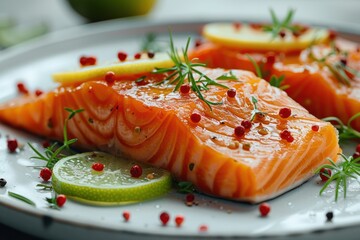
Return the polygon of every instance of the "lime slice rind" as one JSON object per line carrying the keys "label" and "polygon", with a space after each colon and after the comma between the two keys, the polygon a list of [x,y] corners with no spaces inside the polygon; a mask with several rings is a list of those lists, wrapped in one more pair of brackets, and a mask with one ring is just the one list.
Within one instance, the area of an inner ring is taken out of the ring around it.
{"label": "lime slice rind", "polygon": [[[137,202],[155,198],[163,195],[170,191],[172,182],[170,173],[164,170],[152,167],[145,164],[137,163],[143,170],[143,175],[139,178],[135,178],[131,177],[129,171],[134,162],[128,161],[108,154],[96,152],[89,152],[68,157],[61,160],[54,166],[52,180],[53,189],[58,193],[64,194],[73,199],[80,199],[84,202],[94,202],[102,205],[123,204],[129,202]],[[98,172],[94,171],[91,167],[93,162],[99,162],[105,165],[104,171]],[[152,174],[152,179],[147,178],[148,174]]]}

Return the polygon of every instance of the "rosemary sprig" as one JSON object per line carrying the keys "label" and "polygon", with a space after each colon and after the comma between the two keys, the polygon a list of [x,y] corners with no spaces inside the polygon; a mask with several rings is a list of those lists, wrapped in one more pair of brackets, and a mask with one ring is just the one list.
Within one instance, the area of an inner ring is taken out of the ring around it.
{"label": "rosemary sprig", "polygon": [[58,143],[54,143],[49,147],[45,149],[44,154],[40,153],[36,148],[29,143],[28,144],[31,149],[35,152],[36,156],[31,157],[32,159],[36,159],[43,160],[47,162],[46,167],[52,169],[55,164],[63,157],[65,156],[64,152],[66,151],[72,153],[74,152],[70,149],[70,145],[71,145],[77,141],[77,139],[68,139],[67,129],[68,121],[72,119],[76,114],[81,112],[84,110],[82,109],[74,110],[69,108],[65,108],[65,110],[70,113],[69,114],[64,123],[63,132],[64,139],[62,145],[58,147]]}
{"label": "rosemary sprig", "polygon": [[263,27],[263,31],[268,32],[270,32],[273,38],[275,38],[280,35],[280,33],[284,30],[288,30],[294,33],[297,33],[300,29],[300,27],[298,26],[293,25],[292,22],[295,11],[292,9],[289,10],[285,18],[281,22],[279,19],[276,15],[274,11],[271,8],[270,10],[271,17],[272,21],[272,23],[271,25],[267,25]]}
{"label": "rosemary sprig", "polygon": [[333,124],[337,129],[339,133],[339,140],[354,139],[359,138],[360,140],[360,132],[351,127],[351,123],[356,119],[360,117],[360,112],[354,114],[348,121],[346,125],[338,118],[336,117],[329,117],[321,119],[324,121],[330,122],[334,123]]}
{"label": "rosemary sprig", "polygon": [[221,105],[223,102],[215,102],[207,100],[203,95],[201,91],[207,91],[211,85],[225,88],[229,88],[222,84],[218,83],[214,80],[210,78],[195,67],[205,67],[207,64],[199,63],[195,63],[190,60],[187,54],[190,42],[190,37],[188,38],[185,49],[182,49],[182,58],[179,54],[174,45],[172,35],[170,32],[170,52],[168,53],[171,59],[175,65],[170,68],[157,68],[152,72],[161,74],[166,73],[170,73],[165,80],[159,83],[160,84],[166,82],[169,84],[175,84],[174,91],[178,91],[181,86],[187,81],[191,88],[198,98],[204,102],[209,106],[210,110],[212,110],[211,105]]}
{"label": "rosemary sprig", "polygon": [[256,115],[261,116],[259,117],[263,117],[267,114],[266,113],[259,110],[257,105],[258,101],[253,95],[251,98],[252,105],[253,103],[254,108],[251,113],[250,121],[253,121],[255,119]]}
{"label": "rosemary sprig", "polygon": [[342,187],[344,196],[346,199],[347,187],[347,180],[352,178],[353,179],[357,179],[360,175],[360,157],[355,159],[351,156],[347,157],[343,154],[340,154],[344,161],[343,161],[337,165],[332,159],[328,158],[329,164],[324,164],[316,169],[315,173],[319,174],[322,168],[333,170],[334,174],[332,176],[328,176],[329,178],[322,187],[320,191],[320,196],[330,184],[330,183],[334,181],[336,182],[335,187],[335,201],[338,201],[339,192]]}
{"label": "rosemary sprig", "polygon": [[22,201],[28,204],[36,207],[36,206],[35,202],[34,202],[28,198],[22,195],[9,191],[8,190],[8,195],[12,197]]}
{"label": "rosemary sprig", "polygon": [[165,47],[161,45],[157,38],[156,34],[154,33],[148,33],[145,38],[143,42],[142,41],[141,49],[139,50],[146,52],[160,52],[165,50]]}

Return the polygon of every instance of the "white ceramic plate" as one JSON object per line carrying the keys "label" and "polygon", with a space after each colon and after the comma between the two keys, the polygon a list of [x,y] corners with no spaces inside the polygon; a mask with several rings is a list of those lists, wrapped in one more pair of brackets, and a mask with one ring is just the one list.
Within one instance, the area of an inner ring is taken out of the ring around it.
{"label": "white ceramic plate", "polygon": [[[323,237],[329,240],[342,235],[348,239],[360,233],[360,200],[358,182],[351,183],[346,201],[342,198],[335,204],[333,190],[328,190],[323,196],[319,196],[320,184],[317,176],[301,186],[271,201],[271,214],[266,218],[259,217],[258,206],[222,200],[201,195],[196,195],[199,206],[187,207],[184,203],[185,195],[174,192],[163,198],[131,205],[111,207],[95,207],[68,201],[63,209],[59,211],[48,208],[44,198],[52,196],[49,192],[36,190],[36,185],[41,181],[38,176],[39,170],[30,167],[41,163],[29,159],[33,154],[27,146],[18,154],[9,154],[6,145],[6,136],[16,137],[23,145],[30,141],[41,149],[42,139],[0,124],[0,177],[5,178],[8,182],[5,188],[0,188],[0,222],[22,231],[42,238],[61,239],[118,239],[122,237],[126,239],[154,239],[191,237],[191,239],[205,237],[237,237],[242,238],[266,236],[270,239],[285,237],[304,238]],[[116,53],[121,50],[131,53],[138,51],[142,40],[147,33],[152,32],[159,34],[161,38],[167,40],[169,26],[175,37],[176,46],[184,45],[187,36],[196,36],[204,22],[190,22],[166,24],[158,23],[130,22],[112,21],[107,23],[95,24],[52,34],[34,42],[1,52],[0,59],[0,102],[14,97],[17,93],[15,85],[17,81],[24,81],[31,90],[37,89],[48,90],[55,86],[51,79],[51,73],[78,67],[79,56],[84,54],[97,56],[100,62],[110,59],[116,59]],[[8,191],[19,193],[33,200],[37,204],[36,208],[8,196]],[[163,211],[168,211],[172,217],[170,224],[166,227],[161,226],[158,215]],[[186,220],[181,228],[175,227],[174,218],[176,214],[183,214]],[[122,219],[122,213],[125,209],[131,212],[131,222],[125,223]],[[344,143],[346,153],[351,154],[356,143]],[[332,222],[326,222],[325,213],[332,210],[335,216]],[[200,232],[198,227],[203,224],[208,226],[208,232]]]}

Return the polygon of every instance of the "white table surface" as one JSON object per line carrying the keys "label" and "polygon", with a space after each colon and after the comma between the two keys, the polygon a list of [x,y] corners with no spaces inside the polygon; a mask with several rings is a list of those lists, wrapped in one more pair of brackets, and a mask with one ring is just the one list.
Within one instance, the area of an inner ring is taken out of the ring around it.
{"label": "white table surface", "polygon": [[[147,18],[163,22],[187,19],[199,20],[213,18],[214,20],[227,18],[237,20],[247,20],[251,19],[259,21],[269,20],[269,9],[272,8],[275,12],[284,14],[291,8],[296,10],[295,21],[330,26],[353,26],[359,29],[360,25],[360,0],[251,0],[159,0],[152,11]],[[88,23],[87,21],[72,10],[65,0],[0,0],[0,16],[12,16],[20,23],[43,21],[49,25],[51,31],[56,31]],[[0,224],[0,240],[15,239],[22,239],[33,240],[37,239],[7,227],[7,226]]]}

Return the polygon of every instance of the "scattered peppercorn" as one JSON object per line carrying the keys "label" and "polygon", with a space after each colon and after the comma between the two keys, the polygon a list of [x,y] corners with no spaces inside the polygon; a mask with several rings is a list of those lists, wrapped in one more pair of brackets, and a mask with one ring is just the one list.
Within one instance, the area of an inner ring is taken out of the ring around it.
{"label": "scattered peppercorn", "polygon": [[326,218],[328,222],[331,222],[334,216],[333,212],[331,211],[330,211],[326,213]]}
{"label": "scattered peppercorn", "polygon": [[49,168],[45,167],[41,169],[40,172],[40,176],[44,181],[48,181],[51,177],[52,176],[52,172]]}
{"label": "scattered peppercorn", "polygon": [[267,203],[263,203],[259,205],[259,210],[262,217],[266,217],[269,213],[271,209],[270,205]]}
{"label": "scattered peppercorn", "polygon": [[29,91],[25,85],[24,83],[20,82],[18,83],[17,84],[17,88],[19,93],[26,94],[30,93],[29,92]]}
{"label": "scattered peppercorn", "polygon": [[81,66],[86,66],[95,65],[97,60],[96,57],[92,56],[81,56],[79,60]]}
{"label": "scattered peppercorn", "polygon": [[125,222],[128,222],[130,218],[130,212],[128,211],[124,211],[122,215],[123,217]]}
{"label": "scattered peppercorn", "polygon": [[154,52],[147,52],[148,59],[149,58],[151,59],[154,58],[155,54]]}
{"label": "scattered peppercorn", "polygon": [[241,123],[242,126],[246,129],[250,129],[252,125],[251,121],[247,120],[243,120]]}
{"label": "scattered peppercorn", "polygon": [[177,215],[175,218],[175,222],[177,227],[180,227],[184,221],[184,216],[182,215]]}
{"label": "scattered peppercorn", "polygon": [[232,88],[230,89],[228,89],[227,92],[227,96],[230,98],[234,98],[236,95],[236,90]]}
{"label": "scattered peppercorn", "polygon": [[134,59],[140,59],[141,57],[141,53],[138,53],[134,54]]}
{"label": "scattered peppercorn", "polygon": [[118,59],[122,62],[126,60],[127,56],[128,55],[124,52],[118,52],[117,57],[118,55]]}
{"label": "scattered peppercorn", "polygon": [[61,194],[59,194],[56,198],[56,202],[57,206],[62,207],[63,207],[63,206],[65,203],[67,199],[65,195]]}
{"label": "scattered peppercorn", "polygon": [[198,47],[202,45],[203,44],[201,39],[196,39],[195,43],[195,47]]}
{"label": "scattered peppercorn", "polygon": [[289,108],[281,108],[279,112],[280,117],[283,118],[287,118],[291,116],[291,109]]}
{"label": "scattered peppercorn", "polygon": [[190,193],[188,194],[187,194],[185,198],[186,202],[186,203],[190,203],[191,202],[192,203],[195,199],[195,195],[191,193]]}
{"label": "scattered peppercorn", "polygon": [[245,128],[242,126],[237,126],[236,128],[235,126],[234,132],[235,136],[240,137],[242,137],[245,133]]}
{"label": "scattered peppercorn", "polygon": [[312,131],[316,131],[315,132],[319,131],[319,126],[318,125],[314,125],[311,127]]}
{"label": "scattered peppercorn", "polygon": [[200,225],[199,227],[199,231],[202,232],[207,232],[208,230],[208,226],[203,224],[204,225]]}
{"label": "scattered peppercorn", "polygon": [[130,170],[130,172],[131,176],[135,178],[139,178],[142,174],[142,170],[141,166],[140,166],[136,164],[132,166]]}
{"label": "scattered peppercorn", "polygon": [[286,32],[282,31],[281,32],[280,30],[279,35],[281,38],[285,38],[286,34]]}
{"label": "scattered peppercorn", "polygon": [[10,153],[14,153],[18,147],[18,143],[16,139],[7,139],[7,146]]}
{"label": "scattered peppercorn", "polygon": [[294,140],[293,136],[292,136],[290,131],[286,130],[284,130],[280,133],[280,137],[288,142],[293,142]]}
{"label": "scattered peppercorn", "polygon": [[189,93],[190,92],[190,88],[191,88],[189,84],[184,84],[180,86],[180,93],[185,94]]}
{"label": "scattered peppercorn", "polygon": [[35,95],[38,96],[42,95],[43,93],[44,92],[38,89],[35,91]]}
{"label": "scattered peppercorn", "polygon": [[44,141],[42,144],[43,148],[47,148],[51,146],[49,145],[51,145],[49,141]]}
{"label": "scattered peppercorn", "polygon": [[7,183],[7,182],[4,178],[0,178],[0,187],[4,187]]}
{"label": "scattered peppercorn", "polygon": [[106,81],[108,85],[112,85],[114,83],[115,79],[115,73],[111,71],[110,71],[106,73],[105,76],[105,81]]}
{"label": "scattered peppercorn", "polygon": [[193,123],[197,123],[200,122],[201,118],[201,115],[198,113],[192,113],[190,117],[190,118]]}
{"label": "scattered peppercorn", "polygon": [[325,182],[330,178],[332,173],[330,169],[324,168],[321,169],[319,174],[322,181]]}
{"label": "scattered peppercorn", "polygon": [[170,215],[166,212],[162,212],[160,215],[160,221],[161,221],[163,226],[166,226],[170,219]]}
{"label": "scattered peppercorn", "polygon": [[103,171],[104,167],[104,164],[100,163],[93,163],[92,165],[92,169],[96,171]]}

